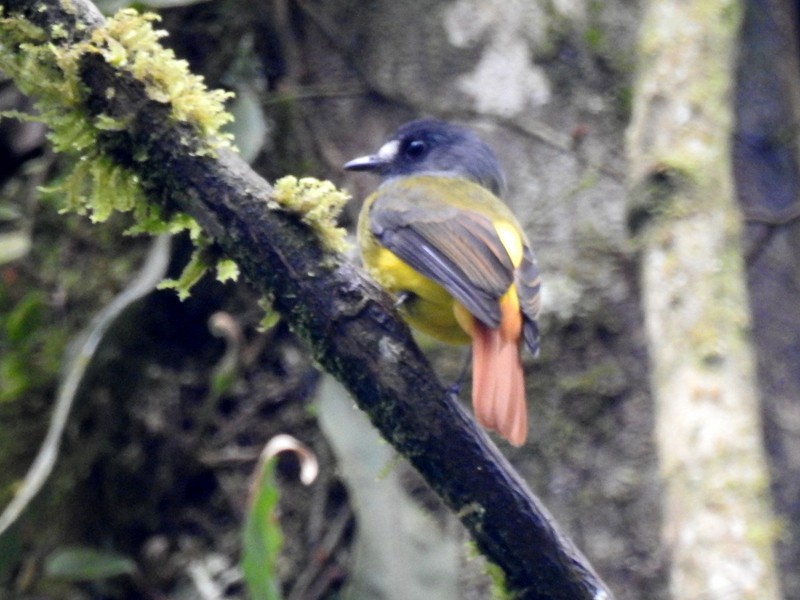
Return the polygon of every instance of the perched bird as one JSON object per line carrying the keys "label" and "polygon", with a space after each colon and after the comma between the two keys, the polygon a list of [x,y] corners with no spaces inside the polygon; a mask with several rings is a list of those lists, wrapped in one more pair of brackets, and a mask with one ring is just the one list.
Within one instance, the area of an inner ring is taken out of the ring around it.
{"label": "perched bird", "polygon": [[365,201],[359,217],[358,236],[363,261],[371,276],[386,290],[398,296],[400,314],[415,328],[447,343],[472,343],[473,407],[478,422],[487,429],[496,431],[516,447],[524,443],[527,433],[527,415],[520,349],[523,342],[535,356],[538,352],[539,273],[527,237],[513,214],[499,197],[506,183],[493,151],[469,129],[429,118],[404,124],[375,154],[357,158],[343,165],[346,170],[372,172],[382,177],[382,183]]}

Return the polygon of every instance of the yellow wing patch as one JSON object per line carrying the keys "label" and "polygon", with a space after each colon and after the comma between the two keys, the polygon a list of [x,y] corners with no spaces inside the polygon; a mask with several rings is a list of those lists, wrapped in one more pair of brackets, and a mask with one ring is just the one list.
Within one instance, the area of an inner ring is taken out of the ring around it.
{"label": "yellow wing patch", "polygon": [[515,225],[511,223],[502,221],[495,221],[493,224],[496,231],[501,242],[505,248],[514,267],[518,267],[522,260],[523,252],[523,241]]}

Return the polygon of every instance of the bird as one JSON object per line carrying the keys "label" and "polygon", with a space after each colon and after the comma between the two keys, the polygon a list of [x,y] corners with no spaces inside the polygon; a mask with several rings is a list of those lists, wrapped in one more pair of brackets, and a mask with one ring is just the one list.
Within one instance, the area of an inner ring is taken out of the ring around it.
{"label": "bird", "polygon": [[351,160],[344,165],[344,170],[369,172],[382,178],[377,188],[364,202],[358,218],[357,237],[363,263],[370,276],[383,288],[397,298],[399,313],[411,326],[445,343],[472,345],[472,404],[477,422],[485,428],[496,432],[515,446],[523,445],[527,436],[527,410],[521,352],[523,344],[536,357],[539,352],[540,273],[528,239],[518,220],[500,198],[505,189],[505,178],[493,150],[469,128],[438,119],[420,119],[402,125],[376,153]]}

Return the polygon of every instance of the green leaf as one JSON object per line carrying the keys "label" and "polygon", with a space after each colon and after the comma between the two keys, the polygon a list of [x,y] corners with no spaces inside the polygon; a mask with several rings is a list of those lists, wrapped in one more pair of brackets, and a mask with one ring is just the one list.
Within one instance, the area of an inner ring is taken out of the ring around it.
{"label": "green leaf", "polygon": [[32,336],[34,331],[40,326],[44,307],[44,301],[42,295],[38,292],[31,292],[24,297],[14,308],[5,320],[5,330],[9,341],[15,344],[19,344],[27,340]]}
{"label": "green leaf", "polygon": [[288,451],[296,453],[301,463],[300,480],[308,486],[316,477],[319,468],[317,460],[313,453],[300,442],[288,435],[282,434],[272,438],[262,452],[256,478],[252,485],[243,535],[243,552],[242,565],[245,581],[249,591],[251,600],[281,600],[281,594],[279,588],[276,567],[283,540],[276,512],[279,498],[279,494],[275,479],[276,456],[280,453]]}
{"label": "green leaf", "polygon": [[122,575],[132,575],[136,570],[136,566],[133,560],[123,555],[80,546],[71,546],[57,549],[46,558],[44,566],[45,573],[49,578],[71,581],[88,581],[99,580]]}
{"label": "green leaf", "polygon": [[32,384],[27,361],[21,359],[20,355],[14,354],[7,354],[0,356],[0,381],[4,382],[0,390],[0,403],[13,401],[19,398],[30,388]]}
{"label": "green leaf", "polygon": [[243,553],[242,566],[246,583],[252,600],[280,600],[281,596],[276,575],[276,563],[282,544],[282,534],[275,513],[279,497],[274,477],[275,459],[264,462],[246,518],[243,535]]}

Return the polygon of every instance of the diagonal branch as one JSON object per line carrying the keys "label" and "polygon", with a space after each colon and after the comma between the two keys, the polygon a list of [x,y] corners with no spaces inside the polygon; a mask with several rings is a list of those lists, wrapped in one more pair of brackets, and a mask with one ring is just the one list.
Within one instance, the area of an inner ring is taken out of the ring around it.
{"label": "diagonal branch", "polygon": [[[86,91],[82,104],[90,115],[127,116],[125,129],[105,131],[97,140],[104,155],[136,173],[149,199],[167,210],[181,210],[194,218],[257,290],[274,298],[274,307],[310,347],[316,360],[343,383],[385,438],[414,465],[471,532],[479,548],[505,572],[508,587],[523,598],[547,600],[599,600],[613,597],[582,555],[557,528],[549,514],[471,417],[442,387],[387,298],[353,265],[323,249],[313,231],[296,216],[268,204],[273,189],[236,155],[222,149],[213,156],[197,151],[202,145],[193,126],[170,118],[169,105],[149,98],[143,84],[126,71],[110,64],[99,54],[82,55],[77,73]],[[7,15],[19,15],[48,32],[60,32],[50,42],[61,45],[81,38],[104,23],[94,7],[86,0],[72,0],[73,10],[64,10],[65,0],[28,1],[0,0]]]}

